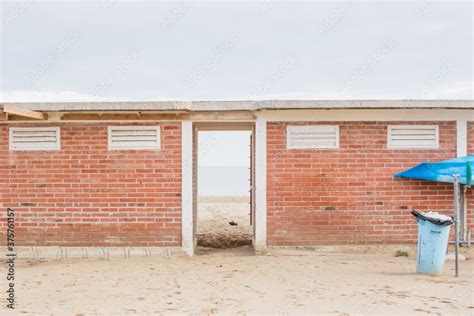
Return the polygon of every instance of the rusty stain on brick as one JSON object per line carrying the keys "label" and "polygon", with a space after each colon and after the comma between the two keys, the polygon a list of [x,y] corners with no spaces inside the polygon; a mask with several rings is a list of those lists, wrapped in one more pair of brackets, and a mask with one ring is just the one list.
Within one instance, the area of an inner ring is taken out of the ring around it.
{"label": "rusty stain on brick", "polygon": [[[27,182],[30,183],[45,183],[46,181],[46,179],[42,178],[30,178],[32,179],[28,179]],[[39,165],[37,168],[39,169]]]}

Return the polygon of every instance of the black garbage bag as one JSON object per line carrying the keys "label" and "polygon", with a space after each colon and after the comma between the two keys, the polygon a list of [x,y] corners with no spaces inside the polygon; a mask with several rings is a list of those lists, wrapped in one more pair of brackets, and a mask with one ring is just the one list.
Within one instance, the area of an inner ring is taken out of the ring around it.
{"label": "black garbage bag", "polygon": [[414,210],[412,210],[411,214],[417,218],[420,218],[428,221],[436,225],[443,226],[448,226],[453,224],[454,222],[453,218],[448,216],[436,213],[430,212],[427,213]]}

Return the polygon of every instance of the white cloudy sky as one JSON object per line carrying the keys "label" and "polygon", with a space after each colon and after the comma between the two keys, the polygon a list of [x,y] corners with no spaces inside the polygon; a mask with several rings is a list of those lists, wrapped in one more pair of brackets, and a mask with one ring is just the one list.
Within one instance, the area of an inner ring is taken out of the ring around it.
{"label": "white cloudy sky", "polygon": [[428,99],[432,98],[473,99],[473,5],[471,1],[415,2],[362,1],[340,2],[280,2],[274,1],[252,2],[126,2],[104,0],[73,2],[2,1],[0,101],[78,101],[88,99],[129,100],[196,99],[258,99],[281,98],[288,99],[409,98]]}
{"label": "white cloudy sky", "polygon": [[[434,99],[473,99],[473,5],[471,1],[413,2],[364,1],[298,2],[263,1],[259,2],[122,2],[114,0],[97,1],[61,1],[49,2],[27,1],[1,1],[0,101],[158,100],[261,99],[384,99],[397,98]],[[202,144],[209,144],[201,153],[200,165],[248,165],[248,135],[240,133],[202,134]]]}
{"label": "white cloudy sky", "polygon": [[198,162],[199,166],[250,166],[250,132],[244,131],[235,132],[229,131],[207,132],[203,131],[199,132],[198,157]]}

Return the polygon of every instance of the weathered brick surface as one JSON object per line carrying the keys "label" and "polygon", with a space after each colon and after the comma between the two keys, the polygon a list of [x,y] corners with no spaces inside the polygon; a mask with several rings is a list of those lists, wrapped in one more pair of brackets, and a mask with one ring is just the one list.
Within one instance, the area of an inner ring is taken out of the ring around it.
{"label": "weathered brick surface", "polygon": [[[181,123],[162,123],[161,134],[162,150],[111,151],[107,150],[107,126],[121,124],[90,124],[69,123],[57,125],[61,127],[61,151],[8,151],[8,125],[0,125],[0,155],[1,177],[0,204],[2,208],[2,244],[5,244],[5,207],[13,207],[16,212],[16,245],[105,246],[181,246]],[[156,125],[147,123],[142,125]]]}
{"label": "weathered brick surface", "polygon": [[467,146],[467,151],[468,155],[474,155],[474,121],[469,121],[467,125],[467,141],[468,145]]}
{"label": "weathered brick surface", "polygon": [[[16,245],[113,246],[180,246],[181,239],[181,123],[161,123],[162,151],[111,151],[107,150],[107,126],[120,124],[84,124],[76,123],[60,124],[62,140],[60,151],[20,152],[8,150],[8,127],[28,125],[0,125],[0,205],[3,209],[0,226],[3,246],[5,242],[5,207],[13,207],[16,211]],[[305,245],[355,243],[382,243],[413,242],[416,238],[416,223],[409,213],[411,209],[440,211],[448,214],[452,212],[453,199],[452,186],[430,182],[393,178],[393,174],[424,161],[435,161],[454,157],[456,153],[455,122],[412,122],[412,124],[438,124],[440,128],[440,150],[390,150],[386,148],[387,124],[408,124],[404,122],[343,122],[321,123],[340,125],[340,148],[319,150],[286,150],[286,122],[268,123],[268,174],[267,179],[268,245]],[[469,225],[474,227],[474,196],[472,188],[468,193]],[[474,122],[468,122],[468,154],[474,154]],[[314,123],[291,123],[296,124],[318,124]]]}
{"label": "weathered brick surface", "polygon": [[[452,213],[453,201],[452,186],[432,182],[393,178],[394,174],[423,161],[436,161],[456,157],[456,131],[455,122],[333,122],[321,124],[336,124],[340,126],[340,149],[304,150],[286,150],[286,122],[272,122],[268,125],[267,164],[267,235],[269,245],[305,245],[355,243],[383,243],[412,242],[416,240],[417,228],[415,220],[410,214],[411,209],[439,211],[446,213]],[[440,131],[440,148],[435,150],[395,150],[387,149],[387,124],[438,124]],[[472,189],[470,193],[470,210],[473,205]],[[317,123],[290,123],[294,124],[319,124]],[[470,223],[472,227],[473,219],[471,211]]]}
{"label": "weathered brick surface", "polygon": [[[472,228],[474,225],[474,187],[472,187],[467,193],[468,198],[467,203],[468,215],[468,226]],[[468,155],[474,155],[474,121],[469,121],[467,127],[467,151]]]}

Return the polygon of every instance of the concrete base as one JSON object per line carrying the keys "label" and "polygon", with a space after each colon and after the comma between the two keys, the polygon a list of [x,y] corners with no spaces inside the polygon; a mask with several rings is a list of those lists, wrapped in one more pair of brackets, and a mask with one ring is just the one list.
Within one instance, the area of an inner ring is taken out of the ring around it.
{"label": "concrete base", "polygon": [[[445,260],[450,260],[454,261],[455,259],[455,253],[451,252],[450,252],[446,254]],[[459,253],[458,255],[458,259],[461,261],[462,261],[466,260],[465,256],[463,254]]]}
{"label": "concrete base", "polygon": [[[170,248],[156,247],[58,247],[54,246],[50,247],[40,247],[33,246],[29,247],[15,247],[16,253],[18,259],[82,259],[105,258],[117,258],[140,257],[148,257],[154,255],[161,255],[170,256],[174,253],[181,253],[182,251],[181,247]],[[0,250],[0,256],[5,258],[7,251],[6,247],[2,247]]]}
{"label": "concrete base", "polygon": [[393,257],[398,250],[400,250],[408,252],[410,257],[416,257],[416,244],[412,243],[413,244],[365,244],[335,245],[301,246],[271,246],[267,247],[267,253],[272,253],[284,255],[286,254],[290,255],[299,254],[303,254],[313,252],[333,254],[361,254],[365,255],[368,254],[380,256]]}

